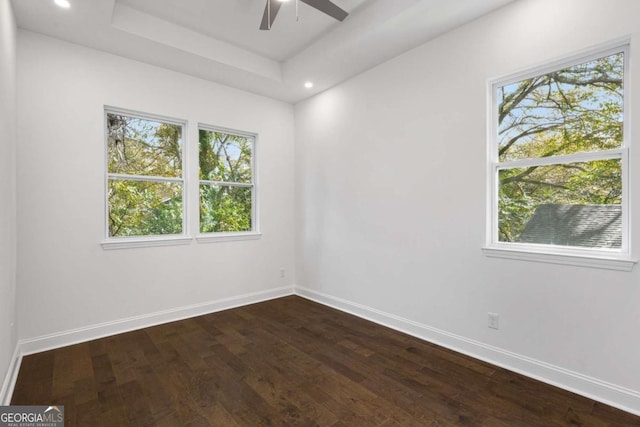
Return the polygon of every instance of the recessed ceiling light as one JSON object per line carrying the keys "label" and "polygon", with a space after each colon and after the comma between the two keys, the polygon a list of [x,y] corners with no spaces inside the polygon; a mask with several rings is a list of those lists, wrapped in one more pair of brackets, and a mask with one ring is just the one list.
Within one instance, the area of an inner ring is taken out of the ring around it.
{"label": "recessed ceiling light", "polygon": [[309,81],[308,81],[304,83],[304,87],[308,89],[312,88],[313,87],[313,83]]}
{"label": "recessed ceiling light", "polygon": [[70,8],[71,5],[68,0],[54,0],[55,4],[60,7],[65,9]]}

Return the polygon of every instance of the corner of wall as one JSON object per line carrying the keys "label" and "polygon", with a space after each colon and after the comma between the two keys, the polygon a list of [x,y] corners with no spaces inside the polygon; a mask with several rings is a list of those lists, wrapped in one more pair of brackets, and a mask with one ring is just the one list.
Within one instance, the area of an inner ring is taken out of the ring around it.
{"label": "corner of wall", "polygon": [[12,378],[18,372],[14,369],[17,363],[17,340],[15,307],[16,303],[16,254],[17,250],[16,233],[16,108],[16,51],[17,25],[10,0],[0,0],[0,93],[4,93],[0,100],[0,132],[3,136],[0,149],[4,153],[0,165],[0,197],[5,201],[0,209],[0,258],[2,275],[0,277],[0,340],[2,352],[0,356],[0,378],[5,377],[0,392],[0,404],[4,404],[12,388]]}
{"label": "corner of wall", "polygon": [[435,328],[392,314],[308,288],[295,285],[295,294],[302,297],[370,321],[488,363],[606,404],[636,415],[640,416],[640,392],[622,387],[525,356]]}
{"label": "corner of wall", "polygon": [[10,404],[16,382],[22,359],[22,356],[20,352],[20,347],[18,343],[16,343],[4,380],[0,389],[0,404],[5,406]]}

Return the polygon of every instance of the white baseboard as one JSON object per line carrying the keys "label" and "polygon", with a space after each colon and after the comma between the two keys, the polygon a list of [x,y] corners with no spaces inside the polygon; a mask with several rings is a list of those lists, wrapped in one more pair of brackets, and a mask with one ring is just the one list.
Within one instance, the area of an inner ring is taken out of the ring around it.
{"label": "white baseboard", "polygon": [[632,390],[521,355],[479,342],[372,308],[310,289],[296,285],[295,292],[299,296],[382,325],[486,362],[558,387],[640,416],[640,392]]}
{"label": "white baseboard", "polygon": [[240,295],[188,306],[181,307],[88,326],[18,341],[19,352],[22,356],[45,351],[122,333],[133,331],[139,329],[198,316],[291,295],[295,292],[292,286],[279,288]]}
{"label": "white baseboard", "polygon": [[12,396],[23,356],[92,340],[148,327],[198,316],[287,296],[295,294],[293,286],[289,286],[263,291],[255,292],[193,305],[181,307],[113,321],[18,341],[15,348],[0,394],[0,405],[9,405]]}
{"label": "white baseboard", "polygon": [[391,328],[441,346],[587,397],[640,416],[640,392],[628,389],[594,378],[460,336],[356,303],[303,287],[297,286],[268,290],[132,317],[19,341],[16,346],[0,394],[0,405],[8,405],[11,399],[21,362],[23,356],[161,324],[278,298],[294,294]]}
{"label": "white baseboard", "polygon": [[22,358],[20,354],[19,348],[19,344],[17,343],[14,349],[6,375],[4,381],[0,390],[0,405],[5,406],[10,404],[11,399],[17,378]]}

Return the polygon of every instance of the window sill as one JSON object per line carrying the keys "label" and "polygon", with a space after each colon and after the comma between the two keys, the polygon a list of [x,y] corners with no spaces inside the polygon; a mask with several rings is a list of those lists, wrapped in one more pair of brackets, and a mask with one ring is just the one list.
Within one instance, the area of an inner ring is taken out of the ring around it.
{"label": "window sill", "polygon": [[229,241],[259,240],[263,234],[259,232],[240,232],[238,233],[218,233],[204,234],[196,236],[196,240],[200,243],[213,243]]}
{"label": "window sill", "polygon": [[132,238],[111,239],[101,242],[102,248],[106,250],[125,249],[165,246],[180,245],[187,245],[191,243],[193,239],[191,237],[179,236],[162,236],[158,237]]}
{"label": "window sill", "polygon": [[628,258],[609,256],[602,254],[558,253],[544,252],[521,248],[483,247],[482,250],[485,256],[491,257],[529,261],[547,263],[567,265],[595,268],[630,272],[638,261]]}

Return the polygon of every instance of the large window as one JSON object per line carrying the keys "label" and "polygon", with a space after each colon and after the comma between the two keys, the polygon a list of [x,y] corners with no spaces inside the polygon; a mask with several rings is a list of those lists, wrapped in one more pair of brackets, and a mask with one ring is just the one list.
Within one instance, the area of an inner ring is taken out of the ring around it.
{"label": "large window", "polygon": [[106,109],[107,147],[107,180],[106,184],[107,208],[107,217],[106,232],[108,239],[141,237],[148,236],[184,235],[185,231],[183,145],[184,123],[176,121],[109,109]]}
{"label": "large window", "polygon": [[222,130],[201,125],[199,129],[200,229],[200,233],[243,233],[256,231],[254,170],[255,158],[254,148],[255,136],[238,132]]}
{"label": "large window", "polygon": [[627,136],[625,130],[625,63],[627,48],[624,46],[497,81],[492,85],[493,109],[491,117],[492,136],[490,143],[490,205],[489,246],[495,248],[529,250],[560,254],[597,253],[613,256],[628,254]]}

